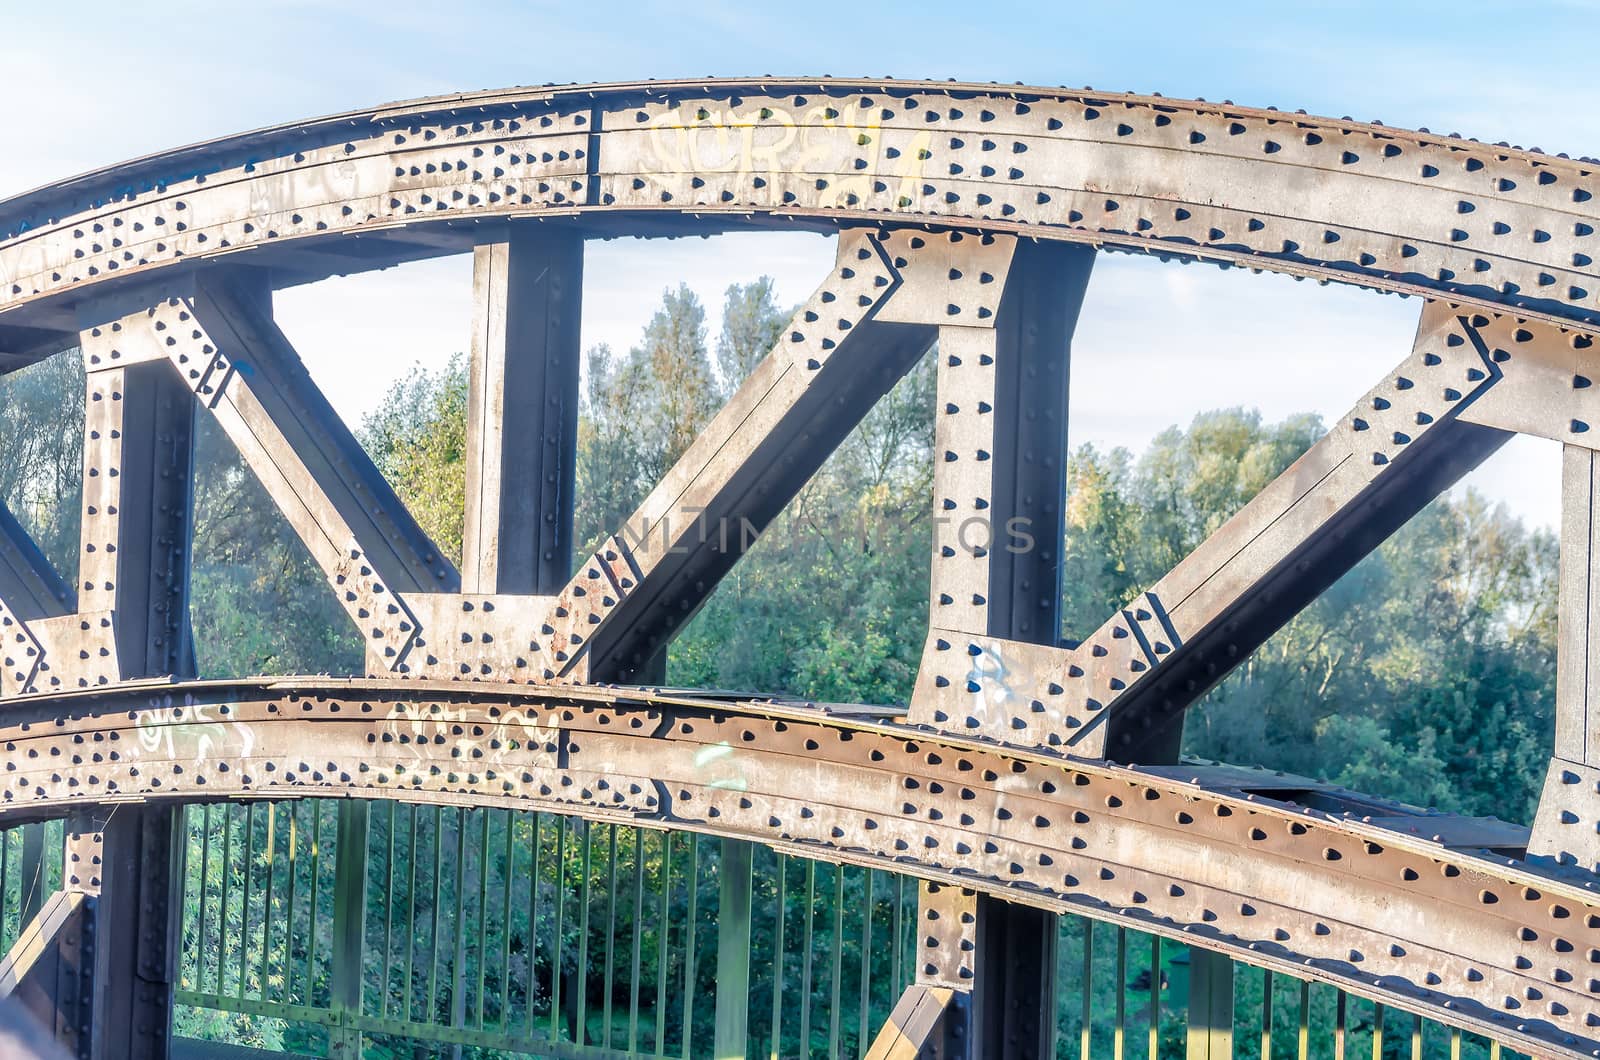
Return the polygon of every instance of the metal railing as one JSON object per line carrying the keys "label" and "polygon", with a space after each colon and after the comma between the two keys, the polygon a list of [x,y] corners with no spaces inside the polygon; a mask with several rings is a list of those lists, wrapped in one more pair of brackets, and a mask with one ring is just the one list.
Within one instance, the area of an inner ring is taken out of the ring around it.
{"label": "metal railing", "polygon": [[744,843],[545,814],[451,807],[311,801],[189,807],[178,1033],[318,1056],[406,1057],[422,1043],[463,1056],[536,1055],[571,1057],[860,1056],[911,977],[916,882],[879,871],[803,860]]}
{"label": "metal railing", "polygon": [[1149,934],[1065,914],[1059,918],[1055,1047],[1057,1060],[1183,1060],[1190,1057],[1277,1060],[1508,1060],[1526,1056],[1489,1039],[1351,995],[1333,986],[1259,968]]}
{"label": "metal railing", "polygon": [[[791,857],[754,844],[538,813],[378,802],[310,800],[188,807],[178,1034],[296,1055],[384,1060],[443,1055],[481,1059],[528,1055],[571,1058],[861,1057],[913,974],[916,881],[890,873]],[[1350,995],[1138,931],[1065,914],[1059,918],[1054,1047],[1059,1060],[1166,1060],[1199,1057],[1251,1060],[1496,1060],[1520,1055],[1482,1038]]]}

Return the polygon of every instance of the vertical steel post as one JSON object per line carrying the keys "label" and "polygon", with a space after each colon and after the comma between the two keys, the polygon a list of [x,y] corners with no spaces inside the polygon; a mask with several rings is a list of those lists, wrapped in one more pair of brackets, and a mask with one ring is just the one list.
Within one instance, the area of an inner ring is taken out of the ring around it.
{"label": "vertical steel post", "polygon": [[467,500],[464,528],[462,578],[466,593],[554,594],[570,578],[578,404],[583,237],[575,230],[535,224],[513,227],[499,240],[479,245],[475,253],[475,314],[470,363],[467,453]]}
{"label": "vertical steel post", "polygon": [[179,814],[170,809],[125,805],[97,808],[70,818],[66,830],[66,865],[62,889],[85,894],[92,910],[83,927],[85,966],[89,973],[88,1005],[78,1036],[79,1055],[87,1060],[160,1060],[168,1055],[182,893],[182,874],[173,868],[183,847]]}
{"label": "vertical steel post", "polygon": [[[330,1032],[330,1046],[333,1056],[342,1060],[359,1060],[361,1053],[361,1034],[356,1023],[362,1009],[367,868],[370,804],[364,801],[348,800],[339,803],[337,823],[329,1001],[337,1020]],[[385,981],[382,993],[387,994],[388,985]]]}
{"label": "vertical steel post", "polygon": [[714,1054],[717,1060],[741,1060],[747,1055],[748,1043],[750,956],[753,877],[753,844],[725,837],[720,841],[718,935],[715,1011]]}
{"label": "vertical steel post", "polygon": [[1529,852],[1594,871],[1600,868],[1600,732],[1600,621],[1596,620],[1594,603],[1600,596],[1600,453],[1570,443],[1564,447],[1559,577],[1555,741],[1530,838]]}
{"label": "vertical steel post", "polygon": [[[86,638],[97,638],[96,651],[112,680],[167,675],[183,678],[196,674],[189,615],[189,578],[193,515],[193,452],[195,397],[166,360],[123,365],[88,356],[83,510],[78,591]],[[88,929],[95,937],[88,1057],[95,1060],[167,1057],[170,1043],[172,994],[176,971],[176,934],[182,899],[180,812],[173,807],[127,807],[75,816],[66,834],[67,887],[95,896]]]}
{"label": "vertical steel post", "polygon": [[[932,627],[1053,646],[1060,642],[1062,542],[1064,538],[1070,345],[1094,260],[1092,249],[1019,240],[1003,258],[988,243],[952,240],[950,276],[1004,274],[1002,293],[992,321],[977,314],[939,327],[930,618]],[[1052,914],[974,895],[969,917],[939,916],[925,887],[919,915],[924,931],[954,932],[939,942],[946,955],[968,946],[959,962],[971,979],[931,978],[923,961],[917,986],[953,989],[961,1002],[952,1007],[950,1038],[964,1056],[1030,1059],[1049,1056],[1053,1046],[1053,985],[1057,923]],[[935,710],[925,721],[967,732],[985,725],[979,717],[954,718]]]}
{"label": "vertical steel post", "polygon": [[1056,958],[1057,914],[981,896],[977,900],[978,919],[972,1002],[975,1057],[998,1057],[1034,1060],[1050,1056],[1054,1042],[1054,1018],[1053,1005]]}
{"label": "vertical steel post", "polygon": [[1190,964],[1187,1060],[1231,1060],[1233,1045],[1234,963],[1225,955],[1191,946],[1189,954]]}
{"label": "vertical steel post", "polygon": [[[986,620],[988,635],[1033,643],[1057,644],[1061,634],[1061,551],[1065,528],[1070,345],[1094,259],[1090,249],[1021,242],[1016,248],[994,329],[995,357],[992,466]],[[1028,1060],[1049,1056],[1053,1048],[1054,1014],[1050,1011],[1056,962],[1057,915],[979,895],[971,1030],[967,1039],[976,1056]]]}

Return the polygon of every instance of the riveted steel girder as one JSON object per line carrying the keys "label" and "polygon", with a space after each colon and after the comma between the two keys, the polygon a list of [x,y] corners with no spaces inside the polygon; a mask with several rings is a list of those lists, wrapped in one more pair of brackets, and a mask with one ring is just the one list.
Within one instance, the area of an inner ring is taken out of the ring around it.
{"label": "riveted steel girder", "polygon": [[141,687],[21,699],[9,707],[0,729],[7,762],[0,783],[0,816],[20,817],[106,801],[335,794],[521,806],[704,831],[780,845],[811,856],[873,864],[1042,908],[1087,912],[1318,979],[1550,1054],[1587,1055],[1600,1051],[1594,1000],[1600,985],[1600,896],[1590,875],[1533,868],[1487,850],[1460,849],[1451,842],[1515,844],[1515,833],[1354,797],[1342,813],[1338,791],[1239,771],[1142,770],[1082,761],[795,706],[647,695],[623,690],[308,679]]}
{"label": "riveted steel girder", "polygon": [[[924,82],[770,79],[529,89],[426,100],[233,137],[87,175],[0,204],[0,326],[17,337],[1,344],[26,357],[52,323],[54,307],[90,287],[238,251],[294,251],[282,275],[308,278],[472,247],[475,222],[521,217],[580,217],[585,224],[663,232],[745,225],[930,224],[964,226],[1259,267],[1394,290],[1432,292],[1554,319],[1600,321],[1600,278],[1594,267],[1597,165],[1381,126],[1242,107],[1144,96]],[[305,254],[360,234],[371,257],[307,263]]]}

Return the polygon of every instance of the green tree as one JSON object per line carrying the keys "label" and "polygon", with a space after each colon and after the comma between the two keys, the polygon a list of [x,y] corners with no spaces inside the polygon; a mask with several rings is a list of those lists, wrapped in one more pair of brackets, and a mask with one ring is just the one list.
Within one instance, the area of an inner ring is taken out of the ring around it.
{"label": "green tree", "polygon": [[1200,413],[1185,432],[1173,427],[1159,434],[1139,460],[1132,500],[1143,510],[1143,582],[1151,582],[1182,559],[1322,436],[1325,430],[1318,416],[1293,416],[1276,425],[1262,426],[1260,411],[1235,408]]}
{"label": "green tree", "polygon": [[85,374],[80,353],[72,349],[5,376],[0,389],[0,451],[6,455],[0,462],[0,497],[70,585],[75,579],[80,527]]}
{"label": "green tree", "polygon": [[441,369],[433,372],[415,364],[406,376],[392,385],[377,408],[364,418],[358,436],[379,470],[384,474],[415,519],[443,553],[458,565],[461,560],[465,504],[468,374],[463,356],[458,353]]}
{"label": "green tree", "polygon": [[196,443],[194,556],[191,578],[191,613],[199,672],[204,677],[294,673],[361,673],[364,665],[363,649],[357,630],[343,611],[331,586],[287,521],[215,420],[202,414],[197,421]]}
{"label": "green tree", "polygon": [[775,302],[774,282],[770,277],[764,276],[752,283],[730,285],[726,291],[721,327],[716,346],[716,365],[720,394],[725,401],[780,339],[789,313],[780,311]]}
{"label": "green tree", "polygon": [[645,479],[656,483],[688,448],[719,407],[706,336],[705,313],[696,295],[684,284],[677,289],[664,292],[662,304],[645,329],[642,346],[630,351],[630,363],[639,366],[649,399],[640,407],[643,436],[656,442],[643,448]]}
{"label": "green tree", "polygon": [[1140,555],[1140,512],[1130,497],[1131,456],[1121,448],[1103,454],[1088,444],[1075,451],[1069,460],[1063,553],[1063,624],[1069,639],[1078,639],[1092,632],[1109,616],[1144,588],[1137,576],[1146,565]]}
{"label": "green tree", "polygon": [[585,548],[592,547],[602,535],[619,531],[653,485],[671,468],[721,406],[707,344],[704,307],[686,285],[664,292],[662,302],[644,331],[641,344],[619,360],[606,344],[589,349],[579,428],[575,537]]}

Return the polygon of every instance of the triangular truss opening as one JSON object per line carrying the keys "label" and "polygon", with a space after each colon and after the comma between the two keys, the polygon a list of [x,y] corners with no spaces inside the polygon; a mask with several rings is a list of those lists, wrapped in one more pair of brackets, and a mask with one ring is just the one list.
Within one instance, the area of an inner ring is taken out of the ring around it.
{"label": "triangular truss opening", "polygon": [[[1554,733],[1557,543],[1552,527],[1532,525],[1473,490],[1457,487],[1432,502],[1301,611],[1188,710],[1182,752],[1193,758],[1260,765],[1326,781],[1361,792],[1446,811],[1531,823]],[[1479,472],[1522,466],[1509,446],[1486,460]]]}
{"label": "triangular truss opening", "polygon": [[216,678],[282,673],[360,674],[363,667],[363,644],[290,524],[240,457],[235,445],[210,417],[197,418],[195,468],[195,519],[190,611],[199,677]]}
{"label": "triangular truss opening", "polygon": [[7,457],[0,465],[0,498],[18,524],[68,585],[75,579],[81,518],[84,375],[82,358],[77,350],[68,350],[0,378],[0,449]]}

